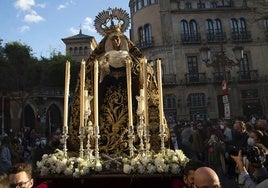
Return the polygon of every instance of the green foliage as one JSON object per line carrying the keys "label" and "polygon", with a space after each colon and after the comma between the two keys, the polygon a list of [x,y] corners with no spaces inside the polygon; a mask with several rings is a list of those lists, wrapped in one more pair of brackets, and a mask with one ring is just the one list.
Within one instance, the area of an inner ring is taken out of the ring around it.
{"label": "green foliage", "polygon": [[71,57],[63,55],[60,52],[51,54],[50,58],[41,57],[39,60],[32,55],[32,49],[28,46],[16,41],[7,43],[3,48],[0,44],[0,91],[26,91],[31,93],[32,90],[37,87],[53,87],[64,88],[65,78],[65,64],[68,59],[71,63],[71,73],[70,89],[74,89],[76,84],[77,77],[80,70],[80,63],[71,61]]}

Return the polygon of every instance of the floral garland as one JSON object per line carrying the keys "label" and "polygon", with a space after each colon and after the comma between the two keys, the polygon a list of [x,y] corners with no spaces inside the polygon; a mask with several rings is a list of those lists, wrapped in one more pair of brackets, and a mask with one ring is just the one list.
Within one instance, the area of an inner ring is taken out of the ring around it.
{"label": "floral garland", "polygon": [[[159,153],[156,154],[152,152],[148,154],[138,154],[131,158],[123,158],[122,172],[126,174],[148,174],[165,173],[180,174],[182,170],[186,164],[189,160],[184,154],[182,150],[176,150],[166,149],[165,154]],[[42,160],[37,162],[37,170],[40,176],[60,175],[71,176],[77,178],[81,176],[88,175],[101,172],[103,169],[102,165],[104,161],[95,159],[93,156],[91,159],[76,157],[66,158],[61,150],[57,149],[55,153],[51,154],[45,154],[42,156]]]}

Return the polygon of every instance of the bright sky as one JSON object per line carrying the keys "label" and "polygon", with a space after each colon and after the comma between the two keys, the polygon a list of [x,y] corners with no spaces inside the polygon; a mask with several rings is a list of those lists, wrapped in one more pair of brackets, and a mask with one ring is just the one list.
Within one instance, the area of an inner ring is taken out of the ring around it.
{"label": "bright sky", "polygon": [[[125,10],[129,13],[129,8],[128,6],[129,0],[0,0],[0,24],[1,22],[0,36],[3,46],[8,42],[18,41],[31,47],[35,57],[50,57],[50,54],[54,51],[58,52],[59,51],[63,54],[65,54],[65,45],[61,39],[78,34],[81,26],[83,34],[94,36],[98,43],[102,38],[96,31],[94,25],[94,20],[98,13],[109,8],[121,8]],[[128,32],[124,34],[128,36]]]}

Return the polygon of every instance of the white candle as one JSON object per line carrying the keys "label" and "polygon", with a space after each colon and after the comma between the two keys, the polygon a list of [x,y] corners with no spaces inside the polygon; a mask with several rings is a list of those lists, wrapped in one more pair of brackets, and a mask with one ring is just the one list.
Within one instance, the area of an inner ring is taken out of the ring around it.
{"label": "white candle", "polygon": [[163,109],[163,99],[162,84],[162,76],[161,61],[160,59],[157,59],[157,78],[158,84],[159,100],[159,117],[160,126],[164,126],[164,122]]}
{"label": "white candle", "polygon": [[85,101],[84,103],[85,99],[84,94],[86,93],[84,92],[85,86],[85,62],[83,59],[81,63],[80,78],[80,126],[83,127],[84,125],[84,115],[85,109],[84,105],[85,107]]}
{"label": "white candle", "polygon": [[143,66],[143,83],[144,101],[143,99],[144,105],[144,121],[146,126],[148,126],[148,103],[147,88],[147,59],[144,59]]}
{"label": "white candle", "polygon": [[70,62],[68,61],[66,62],[65,73],[65,84],[64,99],[64,113],[63,126],[67,127],[68,125],[68,107],[69,95],[69,91],[70,75]]}
{"label": "white candle", "polygon": [[95,131],[97,135],[99,132],[99,127],[98,129],[99,123],[99,116],[98,118],[99,113],[98,106],[99,108],[98,103],[98,76],[98,61],[96,61],[98,60],[94,61],[94,124],[96,127]]}
{"label": "white candle", "polygon": [[127,83],[127,88],[128,104],[128,108],[129,124],[129,131],[131,131],[130,129],[133,124],[132,107],[132,96],[131,75],[131,61],[132,60],[128,59],[126,61],[126,67]]}

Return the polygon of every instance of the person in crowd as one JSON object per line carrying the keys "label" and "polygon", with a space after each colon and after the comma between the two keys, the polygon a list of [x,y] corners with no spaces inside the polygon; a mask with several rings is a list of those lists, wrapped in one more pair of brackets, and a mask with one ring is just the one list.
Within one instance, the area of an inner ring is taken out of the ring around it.
{"label": "person in crowd", "polygon": [[0,174],[2,174],[7,173],[7,172],[12,165],[11,159],[11,155],[9,147],[10,143],[10,140],[8,136],[5,136],[2,140],[2,144],[0,148]]}
{"label": "person in crowd", "polygon": [[245,124],[243,121],[235,121],[235,123],[233,125],[233,136],[232,145],[236,147],[240,147],[245,148],[247,147],[247,143],[248,135]]}
{"label": "person in crowd", "polygon": [[194,173],[194,187],[199,188],[220,188],[221,186],[221,184],[219,178],[217,174],[212,168],[206,167],[199,167]]}
{"label": "person in crowd", "polygon": [[231,177],[236,177],[237,175],[235,171],[235,163],[230,156],[230,152],[231,153],[235,150],[243,149],[247,148],[248,133],[247,133],[245,125],[246,124],[242,121],[238,120],[234,122],[233,127],[233,138],[231,143],[229,144],[227,148],[228,156],[226,156],[228,160],[228,175]]}
{"label": "person in crowd", "polygon": [[178,150],[179,148],[177,137],[174,131],[172,131],[174,130],[170,131],[170,136],[171,144],[171,148],[174,150]]}
{"label": "person in crowd", "polygon": [[32,175],[32,166],[28,163],[18,163],[14,165],[10,168],[8,175],[10,186],[13,187],[28,188],[32,188],[34,184],[34,181]]}
{"label": "person in crowd", "polygon": [[193,188],[194,182],[194,174],[195,170],[201,167],[204,167],[205,165],[204,163],[198,160],[190,160],[186,165],[183,171],[183,176],[182,178],[173,180],[172,184],[172,188]]}
{"label": "person in crowd", "polygon": [[258,121],[257,119],[256,125],[256,129],[261,131],[263,134],[263,138],[262,143],[263,141],[264,146],[268,148],[268,132],[267,121],[263,119],[259,119]]}
{"label": "person in crowd", "polygon": [[10,151],[11,155],[12,163],[13,164],[21,162],[22,158],[21,160],[23,152],[23,147],[20,143],[18,139],[19,138],[14,137],[11,141],[10,147]]}
{"label": "person in crowd", "polygon": [[267,170],[263,165],[263,161],[262,159],[263,153],[259,147],[253,146],[251,152],[250,150],[247,154],[247,158],[249,162],[249,163],[253,169],[249,171],[246,168],[243,161],[242,150],[239,150],[238,155],[233,155],[231,156],[235,162],[237,166],[238,172],[239,173],[238,180],[239,186],[242,188],[253,188],[268,187],[268,183],[267,178],[268,180],[268,174]]}
{"label": "person in crowd", "polygon": [[0,175],[0,188],[9,188],[10,187],[9,184],[8,178],[7,174],[4,174]]}
{"label": "person in crowd", "polygon": [[205,148],[205,143],[203,134],[202,130],[203,132],[203,125],[201,121],[198,121],[196,125],[196,130],[193,134],[192,150],[194,151],[198,160],[203,161],[205,160],[204,154]]}
{"label": "person in crowd", "polygon": [[[215,134],[212,134],[209,140],[208,141],[207,146],[208,144],[208,160],[207,158],[208,166],[210,167],[217,171],[220,170],[224,173],[226,172],[226,165],[224,160],[225,144],[225,143],[218,138]],[[220,167],[222,168],[219,168]]]}
{"label": "person in crowd", "polygon": [[229,128],[229,123],[227,121],[223,121],[220,123],[220,127],[222,131],[223,130],[224,139],[222,140],[227,144],[229,144],[232,140],[232,131],[230,127]]}
{"label": "person in crowd", "polygon": [[192,138],[192,133],[193,135],[194,131],[191,127],[190,123],[185,122],[183,129],[181,133],[181,137],[182,149],[187,157],[189,158],[193,158],[193,153],[191,149],[191,142],[190,138]]}

